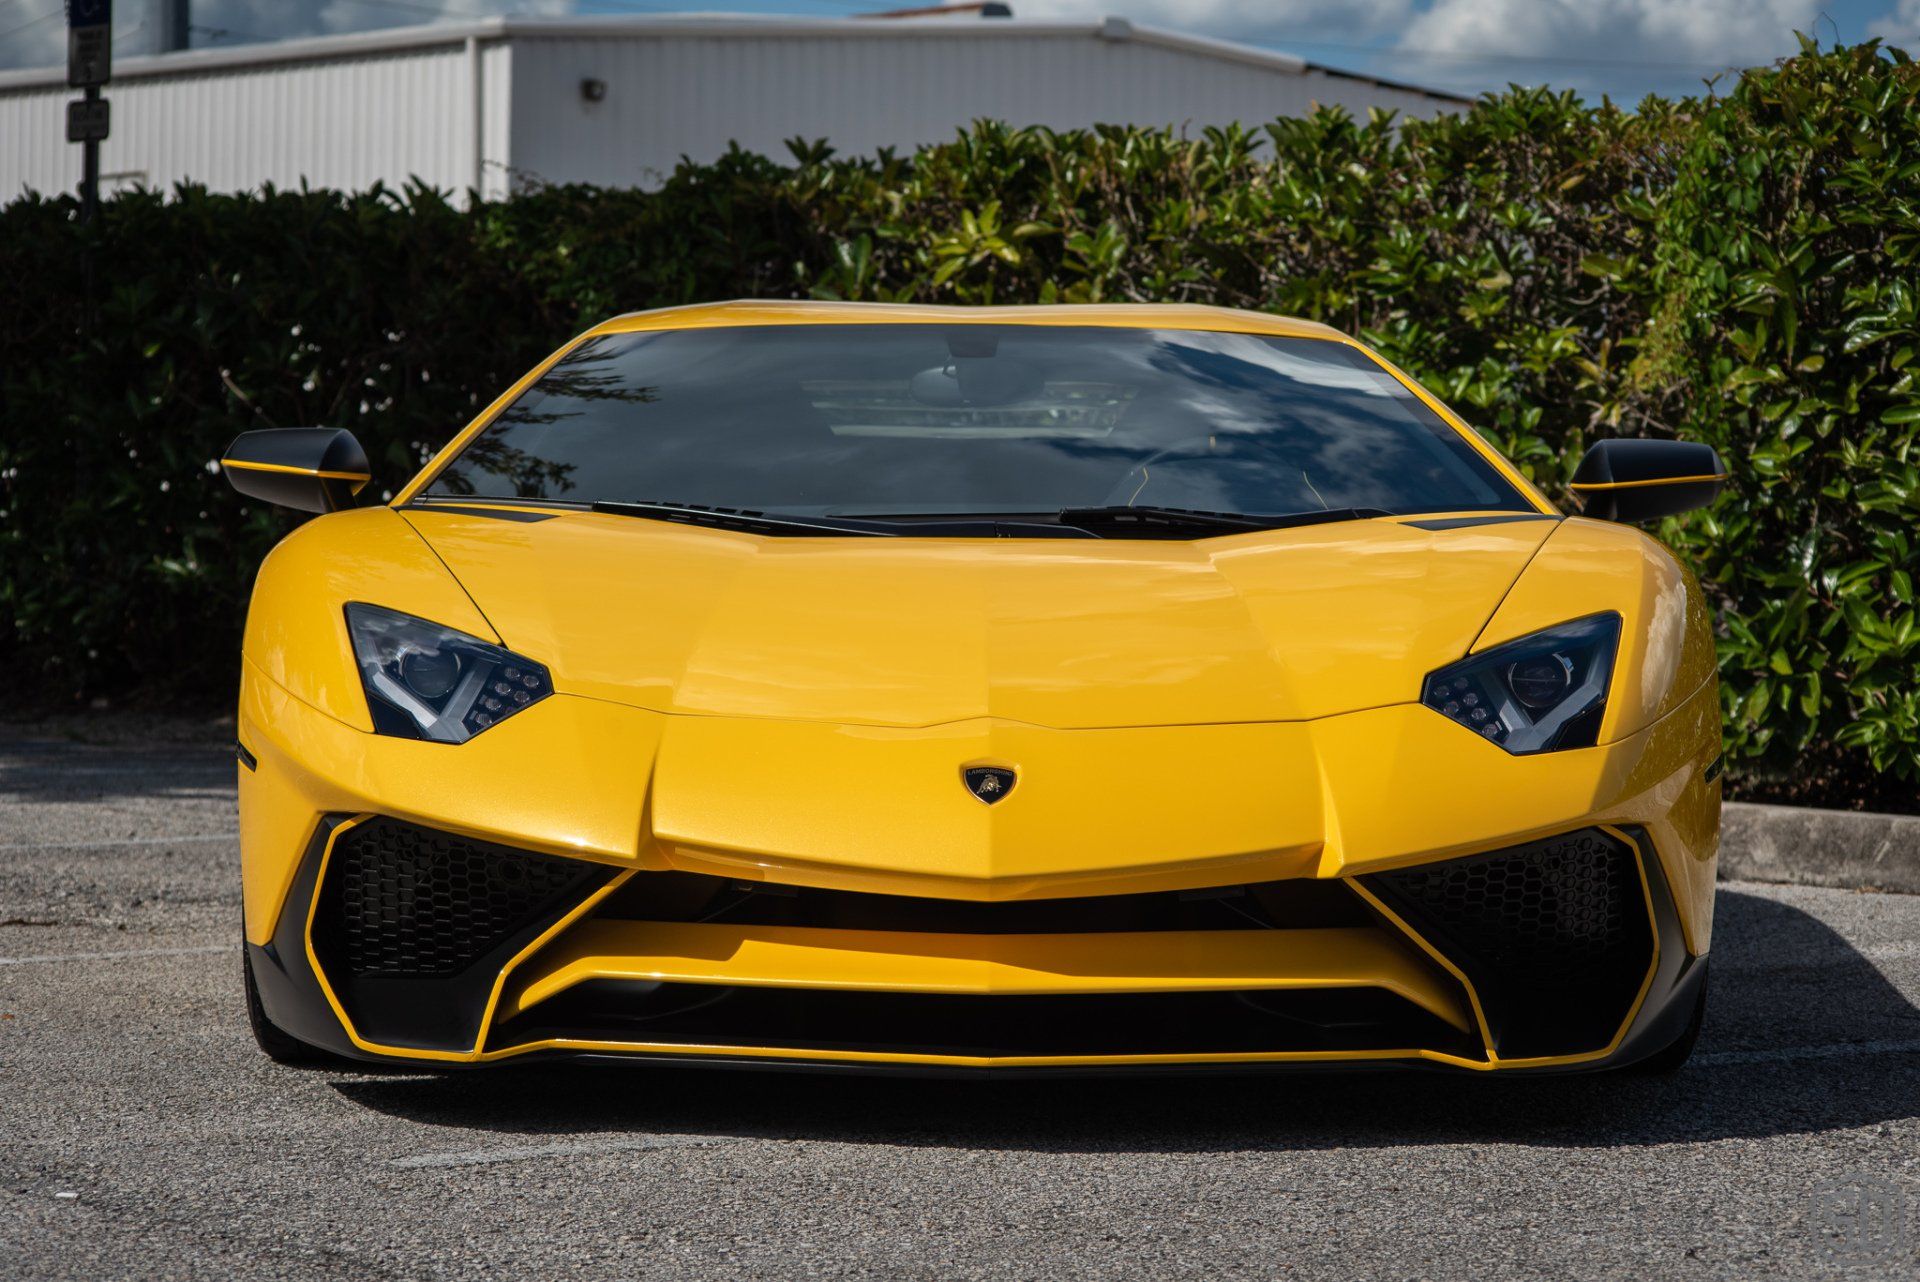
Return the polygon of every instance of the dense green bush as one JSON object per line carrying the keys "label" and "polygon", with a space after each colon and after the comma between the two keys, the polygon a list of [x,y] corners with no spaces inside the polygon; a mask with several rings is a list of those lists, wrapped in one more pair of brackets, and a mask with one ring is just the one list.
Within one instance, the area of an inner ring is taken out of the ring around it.
{"label": "dense green bush", "polygon": [[1734,497],[1671,534],[1718,597],[1725,696],[1737,759],[1820,793],[1859,791],[1867,769],[1884,773],[1878,795],[1884,804],[1914,809],[1920,790],[1920,625],[1916,625],[1914,583],[1920,560],[1920,238],[1920,67],[1863,48],[1795,58],[1770,74],[1747,77],[1725,108],[1704,113],[1660,205],[1653,277],[1659,290],[1644,342],[1652,377],[1684,389],[1670,421],[1677,432],[1713,442],[1740,470]]}
{"label": "dense green bush", "polygon": [[293,518],[241,504],[212,470],[220,447],[245,426],[331,423],[355,429],[392,486],[522,370],[579,328],[621,311],[735,295],[961,302],[1193,300],[1312,316],[1363,335],[1446,398],[1555,492],[1588,442],[1602,435],[1685,435],[1715,442],[1738,470],[1721,504],[1662,531],[1703,574],[1718,605],[1734,777],[1806,797],[1903,806],[1920,780],[1920,643],[1912,587],[1920,522],[1920,394],[1912,375],[1920,331],[1920,77],[1902,53],[1868,47],[1816,50],[1743,78],[1727,98],[1586,107],[1569,95],[1517,89],[1438,122],[1356,121],[1336,111],[1198,137],[1116,127],[1062,134],[988,124],[913,155],[839,159],[823,144],[794,143],[791,164],[741,153],[680,169],[656,192],[550,187],[464,211],[430,192],[120,195],[85,229],[71,200],[27,197],[0,211],[0,617],[8,671],[30,673],[48,706],[99,697],[210,706],[229,697],[239,621],[253,566]]}

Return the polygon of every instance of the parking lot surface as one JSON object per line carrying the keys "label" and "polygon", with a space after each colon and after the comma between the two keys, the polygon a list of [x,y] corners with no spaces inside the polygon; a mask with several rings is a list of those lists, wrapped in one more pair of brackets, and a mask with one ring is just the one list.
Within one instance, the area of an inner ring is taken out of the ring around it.
{"label": "parking lot surface", "polygon": [[242,1011],[232,749],[214,743],[102,746],[59,742],[0,729],[0,1279],[136,1277],[1356,1277],[1914,1277],[1920,1250],[1920,897],[1731,883],[1721,888],[1710,1017],[1694,1063],[1680,1075],[1498,1081],[1417,1074],[977,1083],[645,1069],[527,1068],[445,1075],[304,1071],[273,1066],[252,1047]]}

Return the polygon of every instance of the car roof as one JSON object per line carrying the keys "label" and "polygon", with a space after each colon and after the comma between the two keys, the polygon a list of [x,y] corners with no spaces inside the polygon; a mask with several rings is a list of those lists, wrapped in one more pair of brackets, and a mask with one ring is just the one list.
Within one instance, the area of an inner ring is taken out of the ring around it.
{"label": "car roof", "polygon": [[622,315],[593,328],[592,334],[626,333],[644,330],[806,324],[994,324],[1204,330],[1343,340],[1347,336],[1321,323],[1260,312],[1194,304],[1110,304],[990,306],[952,306],[801,300],[736,300],[656,309]]}

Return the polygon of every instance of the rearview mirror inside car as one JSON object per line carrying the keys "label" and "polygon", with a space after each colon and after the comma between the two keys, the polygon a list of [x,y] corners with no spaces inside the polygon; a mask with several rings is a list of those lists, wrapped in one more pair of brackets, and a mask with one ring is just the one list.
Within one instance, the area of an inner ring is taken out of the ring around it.
{"label": "rearview mirror inside car", "polygon": [[308,512],[325,513],[345,508],[370,479],[370,467],[364,451],[350,431],[331,428],[260,429],[243,433],[232,442],[222,459],[222,468],[232,487],[244,495],[274,504]]}
{"label": "rearview mirror inside car", "polygon": [[1710,446],[1695,442],[1637,439],[1610,439],[1597,442],[1585,454],[1569,486],[1581,499],[1585,516],[1621,522],[1643,522],[1707,506],[1718,494],[1728,474],[1717,452]]}

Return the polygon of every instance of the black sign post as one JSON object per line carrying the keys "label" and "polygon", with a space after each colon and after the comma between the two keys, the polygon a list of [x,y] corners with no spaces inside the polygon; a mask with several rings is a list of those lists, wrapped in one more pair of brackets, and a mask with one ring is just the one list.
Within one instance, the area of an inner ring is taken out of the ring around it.
{"label": "black sign post", "polygon": [[69,102],[67,120],[67,139],[83,144],[82,222],[91,222],[97,213],[99,201],[99,144],[108,136],[109,104],[101,95],[101,87],[110,80],[112,0],[68,0],[69,50],[68,85],[84,90],[84,99]]}

